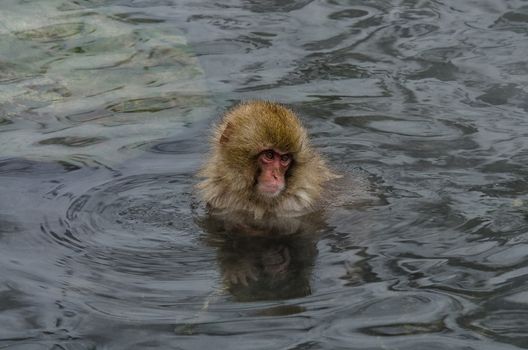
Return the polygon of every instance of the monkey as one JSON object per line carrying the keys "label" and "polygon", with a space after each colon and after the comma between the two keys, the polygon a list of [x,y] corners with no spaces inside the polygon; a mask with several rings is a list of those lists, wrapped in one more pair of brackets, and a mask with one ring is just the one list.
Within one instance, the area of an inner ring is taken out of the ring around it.
{"label": "monkey", "polygon": [[326,164],[325,160],[311,146],[308,135],[299,118],[292,110],[279,103],[259,100],[253,100],[238,104],[224,114],[222,119],[213,132],[211,153],[198,175],[203,179],[197,186],[199,191],[208,208],[217,213],[244,213],[256,220],[274,221],[294,217],[300,217],[316,210],[321,206],[326,182],[339,177]]}
{"label": "monkey", "polygon": [[[210,152],[198,174],[201,180],[196,186],[209,215],[197,218],[197,222],[207,235],[205,242],[216,249],[220,270],[224,284],[237,300],[256,300],[298,297],[310,294],[310,278],[314,260],[318,253],[317,242],[321,234],[330,227],[326,224],[327,209],[350,203],[357,204],[371,202],[367,191],[369,181],[361,181],[362,177],[352,178],[338,174],[328,166],[325,159],[311,146],[307,131],[296,114],[284,105],[270,101],[253,100],[239,104],[226,111],[212,133]],[[348,201],[352,193],[355,200]]]}

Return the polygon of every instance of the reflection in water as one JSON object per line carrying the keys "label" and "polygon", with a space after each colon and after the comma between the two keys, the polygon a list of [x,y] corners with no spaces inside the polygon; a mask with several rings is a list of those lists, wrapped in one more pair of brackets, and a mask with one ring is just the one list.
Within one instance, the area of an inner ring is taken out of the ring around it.
{"label": "reflection in water", "polygon": [[317,252],[316,246],[318,234],[318,228],[322,228],[322,219],[318,213],[310,217],[262,219],[258,220],[239,214],[231,213],[229,217],[210,215],[199,221],[201,225],[207,233],[206,243],[217,249],[217,257],[223,279],[230,293],[239,301],[270,300],[296,298],[309,295],[311,291],[310,285],[311,273]]}

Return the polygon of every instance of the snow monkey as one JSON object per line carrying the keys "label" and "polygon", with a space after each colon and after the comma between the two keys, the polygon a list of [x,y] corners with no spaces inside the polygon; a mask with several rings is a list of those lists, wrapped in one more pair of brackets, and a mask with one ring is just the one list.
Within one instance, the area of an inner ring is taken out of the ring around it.
{"label": "snow monkey", "polygon": [[198,184],[198,188],[209,209],[224,213],[236,212],[248,214],[256,220],[273,220],[290,217],[298,217],[317,210],[321,203],[326,182],[337,177],[325,164],[324,160],[310,145],[307,132],[294,112],[281,104],[258,100],[242,103],[227,111],[213,133],[211,155],[198,175],[204,179]]}

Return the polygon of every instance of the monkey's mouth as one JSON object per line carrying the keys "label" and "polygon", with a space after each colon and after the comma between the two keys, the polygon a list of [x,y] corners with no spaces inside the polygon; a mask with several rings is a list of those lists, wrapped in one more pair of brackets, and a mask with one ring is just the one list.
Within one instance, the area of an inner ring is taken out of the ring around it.
{"label": "monkey's mouth", "polygon": [[266,183],[268,184],[259,184],[257,189],[260,194],[264,197],[271,198],[277,197],[283,191],[285,187],[284,184],[280,184],[276,183],[272,184]]}

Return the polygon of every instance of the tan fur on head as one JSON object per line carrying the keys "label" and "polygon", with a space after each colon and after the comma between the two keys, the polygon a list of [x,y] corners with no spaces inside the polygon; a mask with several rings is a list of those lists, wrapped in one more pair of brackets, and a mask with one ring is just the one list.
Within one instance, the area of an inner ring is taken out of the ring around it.
{"label": "tan fur on head", "polygon": [[[326,167],[320,156],[311,148],[306,131],[297,116],[289,109],[279,104],[265,101],[249,101],[236,106],[226,113],[214,132],[212,143],[212,152],[200,173],[204,180],[198,186],[204,200],[214,209],[229,211],[249,211],[257,218],[265,215],[288,216],[302,215],[313,209],[320,198],[324,182],[335,177]],[[257,157],[265,149],[275,149],[292,155],[293,162],[286,176],[286,188],[281,194],[272,198],[261,196],[255,189],[258,172]]]}

